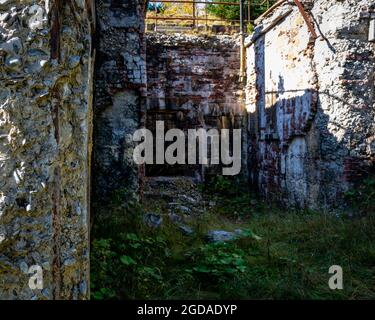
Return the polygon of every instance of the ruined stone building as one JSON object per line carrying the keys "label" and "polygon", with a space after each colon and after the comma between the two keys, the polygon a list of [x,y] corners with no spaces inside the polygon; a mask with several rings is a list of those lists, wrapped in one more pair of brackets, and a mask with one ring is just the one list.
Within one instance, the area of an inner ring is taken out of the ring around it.
{"label": "ruined stone building", "polygon": [[[126,188],[138,195],[147,176],[175,174],[188,176],[193,168],[139,167],[134,164],[132,135],[136,129],[145,126],[151,129],[155,120],[165,120],[169,127],[188,128],[243,128],[243,171],[252,187],[268,198],[290,206],[317,208],[334,207],[341,203],[343,193],[373,169],[375,147],[374,112],[374,79],[375,57],[374,46],[375,6],[371,0],[329,0],[301,1],[317,37],[311,31],[293,1],[282,1],[258,20],[254,33],[246,39],[247,79],[245,85],[239,80],[240,56],[240,42],[237,36],[162,35],[145,33],[145,16],[146,0],[22,0],[0,0],[0,299],[87,299],[89,294],[89,255],[90,199],[105,201],[115,189]],[[30,289],[30,270],[31,266],[40,266],[43,271],[43,289]]]}
{"label": "ruined stone building", "polygon": [[287,2],[260,18],[253,35],[247,39],[247,78],[246,93],[250,136],[249,151],[250,158],[249,165],[253,182],[265,196],[283,203],[300,207],[318,208],[336,206],[342,201],[342,193],[362,176],[368,175],[374,163],[375,142],[374,73],[375,67],[373,38],[369,29],[370,22],[374,17],[374,5],[369,1],[339,1],[318,0],[303,2],[318,37],[315,39],[299,11]]}

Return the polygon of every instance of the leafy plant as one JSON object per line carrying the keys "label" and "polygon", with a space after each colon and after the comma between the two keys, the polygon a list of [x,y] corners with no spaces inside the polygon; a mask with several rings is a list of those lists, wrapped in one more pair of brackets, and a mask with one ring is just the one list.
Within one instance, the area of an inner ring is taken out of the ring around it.
{"label": "leafy plant", "polygon": [[[195,236],[183,236],[176,227],[165,219],[159,229],[148,229],[142,222],[142,206],[128,197],[125,189],[114,194],[112,203],[95,209],[96,220],[92,234],[91,263],[91,290],[93,299],[254,299],[364,299],[375,298],[375,290],[373,285],[375,258],[375,215],[370,214],[374,208],[374,180],[367,179],[357,189],[347,193],[347,200],[365,214],[349,219],[320,212],[296,212],[271,206],[265,206],[262,201],[249,194],[240,180],[222,177],[214,177],[201,187],[209,201],[214,199],[216,204],[196,219],[199,228],[194,226]],[[226,243],[208,244],[202,241],[208,230],[227,230],[242,229],[240,236],[236,240]],[[331,291],[327,285],[329,265],[339,264],[345,269],[345,281],[344,290]],[[165,206],[155,201],[154,208],[160,208],[162,214]]]}
{"label": "leafy plant", "polygon": [[[216,4],[209,4],[207,7],[207,11],[212,14],[223,19],[234,20],[239,20],[240,18],[240,10],[239,6],[230,5]],[[221,2],[233,2],[235,1],[229,0],[224,0]]]}
{"label": "leafy plant", "polygon": [[131,298],[142,298],[146,299],[164,287],[162,270],[165,266],[165,260],[169,257],[169,252],[165,240],[160,237],[140,237],[133,233],[122,233],[111,239],[98,239],[93,241],[92,248],[91,266],[92,276],[92,295],[94,299]]}
{"label": "leafy plant", "polygon": [[212,281],[217,282],[225,281],[229,278],[234,278],[245,272],[247,268],[246,264],[245,253],[243,250],[237,248],[231,244],[225,243],[215,243],[201,246],[196,249],[191,250],[187,255],[192,262],[192,266],[185,271],[197,274],[208,278]]}
{"label": "leafy plant", "polygon": [[[238,20],[240,19],[240,8],[239,6],[220,4],[209,4],[207,7],[207,11],[212,14],[223,19]],[[257,18],[268,9],[270,5],[276,2],[272,0],[268,1],[260,0],[255,0],[251,2],[251,21]],[[222,0],[222,2],[239,2],[241,1],[226,0]],[[247,2],[244,6],[244,12],[247,12]]]}

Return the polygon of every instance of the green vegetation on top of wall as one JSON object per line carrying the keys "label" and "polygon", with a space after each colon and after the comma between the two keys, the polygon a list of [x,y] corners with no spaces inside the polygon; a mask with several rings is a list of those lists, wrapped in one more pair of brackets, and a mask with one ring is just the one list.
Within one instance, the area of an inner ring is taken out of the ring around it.
{"label": "green vegetation on top of wall", "polygon": [[[238,6],[219,4],[211,4],[207,6],[207,11],[212,14],[223,19],[236,20],[240,20],[240,7]],[[267,10],[270,6],[276,2],[272,0],[268,1],[260,0],[253,0],[249,3],[251,4],[250,10],[251,14],[251,20],[255,20],[257,18]],[[245,17],[247,18],[248,6],[247,0],[245,1],[244,10]],[[226,0],[221,0],[221,2],[238,2],[240,1]]]}

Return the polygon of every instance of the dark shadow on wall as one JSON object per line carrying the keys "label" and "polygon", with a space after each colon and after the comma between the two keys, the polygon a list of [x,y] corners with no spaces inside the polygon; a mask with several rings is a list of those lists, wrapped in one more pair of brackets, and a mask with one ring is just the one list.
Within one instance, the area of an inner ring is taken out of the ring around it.
{"label": "dark shadow on wall", "polygon": [[92,177],[92,194],[93,204],[104,205],[110,201],[114,193],[120,190],[127,191],[129,195],[134,194],[138,191],[139,183],[140,168],[134,164],[132,153],[133,146],[132,135],[142,124],[142,108],[144,101],[146,86],[144,74],[145,70],[145,52],[146,48],[144,34],[145,29],[144,22],[147,0],[123,0],[119,1],[111,0],[96,0],[97,16],[97,34],[96,38],[97,54],[95,70],[94,116]]}
{"label": "dark shadow on wall", "polygon": [[[249,123],[249,179],[254,191],[258,191],[267,198],[285,205],[306,208],[339,207],[343,205],[343,195],[349,188],[354,187],[369,175],[375,175],[375,163],[374,154],[366,140],[371,133],[371,128],[362,127],[371,112],[371,100],[368,106],[352,105],[348,101],[329,92],[307,89],[285,90],[283,76],[279,74],[278,91],[266,91],[265,74],[265,58],[264,37],[260,37],[255,44],[256,89],[257,93],[256,110],[248,115]],[[336,112],[349,113],[353,119],[358,119],[359,123],[336,123],[332,118],[332,111],[322,108],[322,100],[324,96],[325,105],[329,104],[334,108],[339,108]],[[277,103],[266,107],[267,95],[273,95],[277,97]],[[294,94],[292,98],[282,98],[282,95]],[[354,88],[348,83],[346,89],[351,92]]]}
{"label": "dark shadow on wall", "polygon": [[[260,80],[262,79],[257,76],[255,81],[256,99],[255,109],[254,112],[248,113],[248,160],[249,182],[250,188],[255,192],[261,192],[259,175],[260,171],[259,164],[259,144],[258,146],[261,121],[260,117],[265,101],[265,82]],[[256,61],[255,66],[255,71],[256,75],[265,75],[265,48],[264,44],[265,40],[265,36],[261,36],[253,45],[255,46],[255,53],[254,60]],[[262,28],[258,27],[253,37],[257,37],[256,34],[262,32]]]}
{"label": "dark shadow on wall", "polygon": [[[325,92],[319,92],[308,90],[295,90],[302,94],[289,99],[282,99],[269,108],[269,112],[262,115],[257,112],[249,117],[257,117],[267,125],[271,119],[266,115],[274,113],[278,114],[277,122],[289,133],[283,136],[276,132],[272,134],[265,134],[260,128],[252,137],[252,149],[254,153],[250,155],[252,159],[250,170],[251,176],[258,178],[255,182],[260,192],[268,198],[282,203],[298,207],[337,207],[341,205],[343,194],[349,187],[353,187],[367,177],[375,174],[375,162],[372,154],[366,150],[362,153],[354,154],[353,151],[363,144],[366,137],[365,132],[360,139],[353,144],[353,133],[351,129],[331,120],[329,115],[321,108],[320,99],[317,100],[317,111],[305,117],[303,122],[290,123],[287,119],[300,117],[293,114],[293,110],[300,101],[312,101],[311,97],[324,95],[338,101],[344,105],[354,114],[358,111],[356,106],[350,105],[340,98]],[[343,132],[340,141],[329,131],[332,125]]]}

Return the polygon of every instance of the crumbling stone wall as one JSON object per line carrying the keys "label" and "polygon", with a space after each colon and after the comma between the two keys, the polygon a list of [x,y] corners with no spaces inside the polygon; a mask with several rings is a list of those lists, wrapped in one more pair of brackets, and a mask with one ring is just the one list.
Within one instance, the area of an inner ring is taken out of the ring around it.
{"label": "crumbling stone wall", "polygon": [[133,152],[134,144],[132,140],[133,133],[142,125],[144,114],[146,87],[146,44],[144,36],[144,23],[146,8],[146,0],[124,0],[120,1],[110,0],[97,0],[98,33],[97,40],[98,50],[96,66],[95,87],[95,104],[94,143],[93,194],[95,199],[100,203],[106,202],[114,191],[125,188],[129,191],[137,193],[139,185],[139,176],[142,176],[142,170],[133,162]]}
{"label": "crumbling stone wall", "polygon": [[[316,0],[318,1],[302,1],[319,38],[314,40],[296,6],[288,1],[259,20],[254,33],[247,41],[249,47],[247,51],[247,108],[249,112],[249,164],[252,180],[267,197],[294,206],[315,208],[325,206],[336,206],[341,204],[343,192],[367,174],[374,165],[375,137],[374,74],[375,68],[374,45],[368,41],[369,25],[369,13],[374,7],[371,1],[361,0],[349,1]],[[280,17],[284,18],[272,25]]]}
{"label": "crumbling stone wall", "polygon": [[[88,235],[90,134],[91,128],[91,85],[92,79],[91,34],[93,30],[92,1],[0,0],[0,200],[0,299],[85,299],[88,295],[88,277],[89,255]],[[43,269],[43,289],[32,290],[29,286],[28,268],[36,265]]]}
{"label": "crumbling stone wall", "polygon": [[[84,299],[88,297],[90,175],[94,51],[92,45],[94,24],[93,0],[0,0],[0,299]],[[369,20],[375,9],[371,0],[317,0],[303,2],[308,10],[319,38],[313,39],[296,7],[288,1],[260,20],[248,49],[248,78],[246,87],[250,140],[248,153],[251,178],[267,197],[301,207],[316,207],[337,205],[346,189],[366,174],[374,164],[375,141],[374,114],[374,73],[375,67],[374,44],[368,42]],[[95,87],[95,154],[93,195],[98,201],[105,200],[115,190],[125,187],[136,193],[143,170],[134,165],[132,135],[136,129],[146,124],[146,111],[178,110],[178,117],[192,118],[189,125],[212,127],[240,127],[243,120],[242,88],[238,80],[239,59],[238,48],[233,39],[222,37],[207,39],[199,37],[149,36],[148,55],[149,75],[146,74],[146,40],[144,34],[144,19],[146,0],[96,0],[99,32],[95,41],[98,47]],[[43,271],[43,289],[29,288],[30,266],[40,266]],[[268,30],[268,26],[282,13],[285,18]]]}
{"label": "crumbling stone wall", "polygon": [[[242,129],[246,132],[246,115],[244,102],[244,89],[239,77],[240,63],[240,42],[237,36],[204,36],[177,34],[147,33],[147,122],[152,128],[157,120],[165,120],[166,130],[170,128],[189,129],[195,128]],[[179,174],[194,175],[194,170],[200,170],[199,167],[185,166],[185,172],[178,170]],[[246,162],[244,157],[244,172],[246,172]],[[217,171],[217,167],[211,166],[212,171]],[[207,174],[209,168],[204,170]],[[246,139],[242,142],[246,145]]]}

